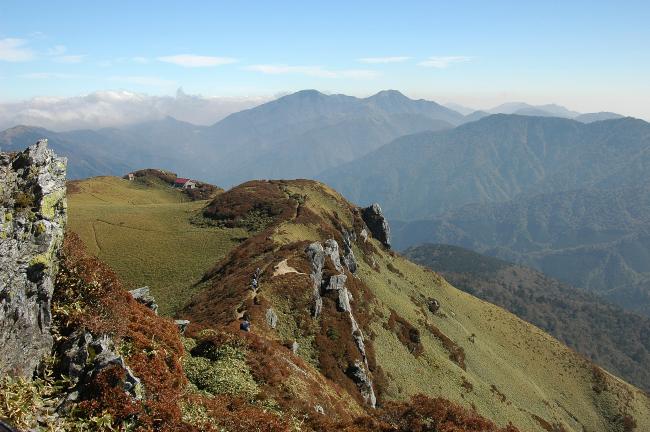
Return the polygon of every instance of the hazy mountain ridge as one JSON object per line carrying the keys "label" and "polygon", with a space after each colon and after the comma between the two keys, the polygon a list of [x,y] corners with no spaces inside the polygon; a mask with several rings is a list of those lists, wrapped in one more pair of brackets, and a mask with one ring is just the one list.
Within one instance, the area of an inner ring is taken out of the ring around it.
{"label": "hazy mountain ridge", "polygon": [[605,302],[597,296],[561,283],[535,270],[483,255],[455,246],[435,244],[424,244],[409,248],[403,253],[406,257],[441,274],[456,287],[489,302],[499,305],[548,332],[587,357],[646,390],[650,388],[650,371],[646,368],[650,361],[650,318],[628,312]]}
{"label": "hazy mountain ridge", "polygon": [[648,178],[650,160],[647,151],[650,146],[650,124],[641,120],[626,118],[584,124],[570,119],[534,117],[498,114],[445,131],[426,133],[402,137],[359,159],[325,172],[320,178],[338,188],[347,198],[361,203],[379,201],[390,218],[409,220],[431,217],[462,205],[472,203],[508,201],[519,195],[571,190],[588,187],[607,188],[630,186]]}
{"label": "hazy mountain ridge", "polygon": [[645,186],[606,190],[581,190],[521,197],[504,203],[470,204],[446,213],[435,219],[394,225],[394,241],[397,247],[405,247],[425,241],[457,245],[494,256],[532,266],[564,282],[593,291],[624,307],[646,315],[650,314],[650,215],[650,188]]}
{"label": "hazy mountain ridge", "polygon": [[[364,99],[343,95],[326,95],[314,90],[304,90],[231,115],[211,126],[198,126],[168,118],[116,128],[106,128],[93,131],[75,131],[59,133],[28,127],[13,128],[3,132],[0,138],[0,147],[9,150],[17,150],[32,142],[36,135],[51,137],[51,146],[62,155],[70,157],[70,178],[79,178],[95,175],[119,174],[129,170],[153,166],[184,172],[194,172],[198,176],[222,185],[232,185],[251,178],[266,178],[276,176],[311,177],[323,170],[357,158],[400,136],[421,131],[451,128],[464,121],[464,116],[434,102],[410,99],[395,90],[385,91]],[[83,156],[83,160],[77,161],[79,155]]]}

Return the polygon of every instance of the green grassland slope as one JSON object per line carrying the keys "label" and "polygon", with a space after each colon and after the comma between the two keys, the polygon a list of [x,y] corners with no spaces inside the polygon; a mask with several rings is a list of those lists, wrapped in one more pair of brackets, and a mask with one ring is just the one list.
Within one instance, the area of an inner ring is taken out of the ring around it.
{"label": "green grassland slope", "polygon": [[[503,426],[511,424],[525,431],[625,431],[650,429],[650,401],[645,393],[597,367],[549,335],[504,310],[454,288],[440,276],[393,253],[371,237],[358,209],[322,183],[304,180],[248,182],[222,194],[210,202],[188,202],[174,190],[132,184],[119,179],[99,178],[75,183],[70,200],[70,227],[82,237],[91,251],[107,261],[131,285],[150,285],[164,312],[192,320],[193,325],[237,333],[241,319],[250,320],[258,364],[251,367],[254,379],[274,383],[270,388],[280,405],[301,399],[317,405],[332,418],[346,419],[371,403],[370,391],[376,396],[379,408],[420,394],[450,399]],[[261,351],[271,361],[303,365],[286,369],[281,378],[270,376]],[[334,239],[340,255],[327,253],[320,266],[310,253]],[[310,376],[317,370],[325,380],[311,379],[318,387],[299,377]],[[261,273],[257,290],[251,287],[252,276],[259,267]],[[343,288],[347,290],[349,305],[341,301]],[[316,296],[323,302],[315,314]],[[433,308],[433,298],[441,307]],[[314,284],[321,277],[325,284]]]}
{"label": "green grassland slope", "polygon": [[193,201],[180,190],[172,188],[152,175],[131,181],[114,177],[98,177],[82,181],[71,181],[68,186],[69,229],[78,234],[87,246],[88,251],[108,263],[130,289],[146,285],[150,286],[153,294],[160,302],[162,314],[171,315],[192,293],[204,272],[228,251],[245,232],[240,229],[221,229],[190,224],[190,216],[205,206],[206,201]]}
{"label": "green grassland slope", "polygon": [[405,250],[404,254],[408,259],[442,274],[445,279],[463,291],[500,306],[549,333],[599,365],[643,389],[650,390],[650,318],[625,311],[586,291],[566,285],[533,269],[504,261],[455,246],[435,244],[423,244]]}

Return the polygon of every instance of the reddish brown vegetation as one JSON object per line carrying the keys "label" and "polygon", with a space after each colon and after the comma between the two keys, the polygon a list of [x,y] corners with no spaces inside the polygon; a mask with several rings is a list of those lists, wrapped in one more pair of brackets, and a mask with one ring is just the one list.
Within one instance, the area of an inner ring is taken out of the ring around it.
{"label": "reddish brown vegetation", "polygon": [[396,403],[392,402],[375,411],[372,416],[363,417],[347,423],[333,423],[324,418],[314,420],[312,425],[316,430],[325,431],[364,432],[368,431],[389,432],[518,432],[517,428],[511,425],[504,428],[499,428],[492,422],[473,412],[442,398],[429,398],[422,395],[417,395],[409,402]]}
{"label": "reddish brown vegetation", "polygon": [[64,242],[63,255],[54,296],[54,310],[63,310],[70,304],[80,304],[79,312],[59,316],[60,332],[65,336],[75,328],[84,327],[96,335],[109,333],[117,345],[124,341],[132,347],[126,360],[136,376],[140,378],[147,392],[146,400],[135,403],[118,387],[123,378],[118,369],[107,368],[95,377],[84,396],[87,400],[82,406],[92,412],[107,411],[118,421],[137,415],[139,425],[144,428],[173,428],[181,425],[179,402],[186,381],[179,361],[183,351],[174,323],[157,316],[152,311],[136,302],[124,289],[113,271],[97,259],[86,254],[80,239],[75,234],[68,234]]}
{"label": "reddish brown vegetation", "polygon": [[428,321],[424,321],[423,323],[427,330],[435,337],[440,340],[444,348],[448,351],[450,360],[451,360],[464,370],[466,370],[465,359],[465,353],[463,348],[458,345],[441,331],[434,325]]}
{"label": "reddish brown vegetation", "polygon": [[423,353],[423,346],[421,342],[421,338],[419,330],[391,309],[391,313],[388,321],[385,325],[385,328],[392,331],[398,338],[401,343],[408,349],[410,353],[417,357]]}
{"label": "reddish brown vegetation", "polygon": [[204,210],[204,216],[223,222],[228,227],[235,227],[252,211],[257,211],[266,216],[274,219],[276,218],[287,219],[293,214],[296,207],[295,201],[288,197],[278,186],[278,182],[250,181],[230,190],[216,197]]}
{"label": "reddish brown vegetation", "polygon": [[562,425],[556,424],[552,424],[537,415],[531,414],[532,418],[545,430],[549,432],[566,432],[566,430]]}

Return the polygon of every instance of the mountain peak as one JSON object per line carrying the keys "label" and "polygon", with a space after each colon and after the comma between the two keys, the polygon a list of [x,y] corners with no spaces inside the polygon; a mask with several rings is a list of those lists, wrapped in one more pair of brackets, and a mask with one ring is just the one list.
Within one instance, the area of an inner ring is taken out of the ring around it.
{"label": "mountain peak", "polygon": [[317,90],[313,89],[304,89],[306,90],[301,90],[286,96],[283,98],[298,98],[305,99],[309,98],[311,99],[324,97],[328,96],[323,93]]}
{"label": "mountain peak", "polygon": [[386,89],[388,90],[383,90],[365,99],[368,100],[412,100],[406,96],[402,93],[400,91],[391,89]]}

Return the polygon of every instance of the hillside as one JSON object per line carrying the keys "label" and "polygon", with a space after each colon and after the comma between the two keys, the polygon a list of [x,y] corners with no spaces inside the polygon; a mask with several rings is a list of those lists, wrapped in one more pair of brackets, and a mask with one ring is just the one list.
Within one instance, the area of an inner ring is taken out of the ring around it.
{"label": "hillside", "polygon": [[584,188],[605,189],[635,186],[647,182],[649,171],[650,123],[630,118],[602,121],[585,124],[573,120],[547,117],[532,117],[500,114],[487,117],[446,131],[422,133],[400,138],[361,158],[326,172],[318,177],[342,192],[347,198],[359,203],[380,202],[390,219],[409,220],[430,218],[466,204],[508,201],[520,195],[529,196],[533,194],[566,191]]}
{"label": "hillside", "polygon": [[430,101],[410,99],[396,91],[384,91],[364,99],[342,95],[326,95],[314,90],[304,90],[231,115],[211,126],[197,126],[168,117],[163,119],[116,128],[54,132],[35,127],[19,126],[0,133],[0,148],[7,151],[20,150],[37,139],[47,136],[53,149],[70,159],[68,177],[74,179],[102,175],[114,175],[146,167],[155,166],[178,172],[188,172],[209,182],[228,186],[253,178],[268,178],[279,175],[283,177],[311,177],[324,170],[358,158],[400,136],[423,131],[447,129],[465,121],[461,114]]}
{"label": "hillside", "polygon": [[[399,257],[372,238],[359,210],[325,185],[310,181],[249,182],[220,195],[206,206],[189,207],[185,202],[149,204],[132,210],[145,226],[145,208],[178,207],[188,211],[184,216],[195,228],[181,230],[212,230],[222,236],[223,252],[217,252],[188,303],[177,316],[191,320],[194,325],[235,332],[244,317],[252,323],[248,356],[253,377],[265,391],[271,392],[283,411],[300,399],[306,404],[319,404],[333,421],[344,421],[375,398],[379,406],[390,407],[389,401],[404,401],[419,393],[442,398],[470,407],[502,427],[510,422],[521,430],[546,431],[552,428],[570,430],[622,430],[635,422],[641,429],[650,425],[650,401],[642,392],[597,368],[553,338],[502,309],[457,290],[439,276]],[[282,378],[269,375],[254,362],[283,361],[286,356],[309,376],[314,376],[324,393],[312,394],[296,368],[281,368]],[[83,202],[112,192],[86,189],[70,202],[70,225],[75,226],[75,212],[92,221],[92,212],[107,210],[95,201],[94,209]],[[167,250],[142,241],[137,252],[155,263],[169,260]],[[102,252],[110,265],[119,264],[124,245],[110,246]],[[158,301],[163,310],[182,310],[169,304],[170,299],[163,296]],[[186,246],[178,249],[188,253],[197,240],[188,238]],[[261,270],[256,290],[251,285],[257,267]],[[126,195],[140,193],[127,184]],[[237,232],[241,243],[227,240]],[[434,297],[441,307],[437,310],[432,306]],[[295,348],[295,357],[284,346]],[[154,280],[140,282],[154,287]],[[131,201],[123,196],[115,200]]]}
{"label": "hillside", "polygon": [[100,177],[68,183],[69,230],[78,234],[86,245],[88,252],[109,263],[129,289],[149,285],[155,297],[161,301],[161,313],[170,315],[191,295],[205,270],[228,251],[245,232],[240,229],[219,229],[191,224],[190,216],[203,207],[207,201],[193,201],[181,190],[174,189],[154,176],[144,176],[132,181],[114,177]]}
{"label": "hillside", "polygon": [[468,205],[446,213],[438,218],[396,225],[393,233],[396,246],[402,248],[422,242],[434,242],[457,245],[490,255],[534,267],[546,274],[569,284],[592,291],[627,309],[650,316],[650,270],[646,257],[650,256],[650,221],[647,216],[650,210],[650,189],[644,186],[604,190],[580,190],[523,197],[503,203]]}
{"label": "hillside", "polygon": [[608,304],[596,296],[563,284],[537,271],[473,252],[459,247],[446,245],[425,244],[407,249],[403,254],[409,259],[442,274],[448,281],[461,290],[502,307],[551,334],[589,359],[642,388],[650,390],[650,372],[647,367],[650,361],[650,319],[624,311],[620,308]]}

